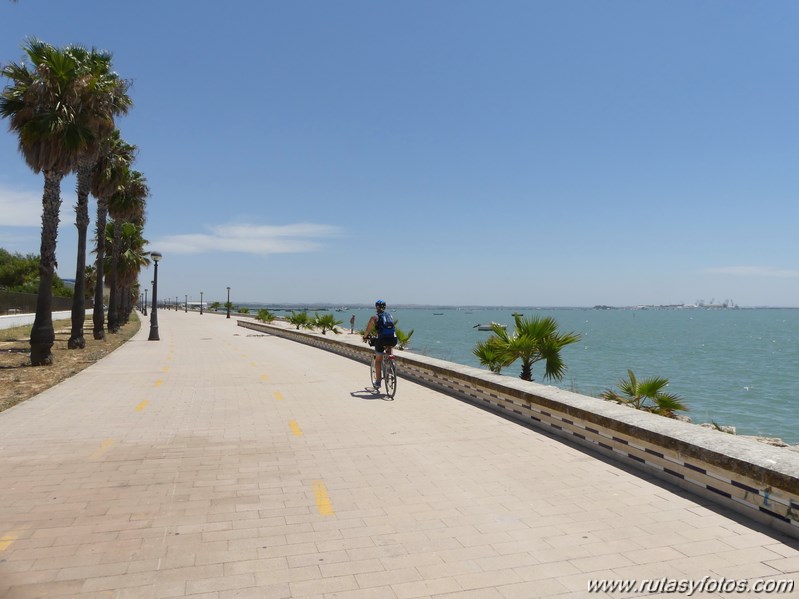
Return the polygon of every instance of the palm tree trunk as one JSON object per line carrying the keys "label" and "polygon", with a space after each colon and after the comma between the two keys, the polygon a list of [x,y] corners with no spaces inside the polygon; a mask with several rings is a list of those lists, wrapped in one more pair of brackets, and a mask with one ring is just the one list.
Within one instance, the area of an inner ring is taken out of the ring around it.
{"label": "palm tree trunk", "polygon": [[122,239],[121,222],[114,220],[114,231],[112,247],[112,258],[110,278],[110,293],[108,315],[108,330],[112,333],[117,333],[120,325],[119,320],[118,265]]}
{"label": "palm tree trunk", "polygon": [[35,318],[30,337],[31,353],[31,364],[35,366],[52,364],[53,359],[51,351],[55,337],[52,319],[52,283],[57,264],[56,259],[56,250],[59,219],[59,212],[61,203],[60,192],[60,183],[63,175],[50,171],[44,171],[45,180],[43,198],[43,208],[39,271],[40,279]]}
{"label": "palm tree trunk", "polygon": [[83,333],[83,328],[85,320],[85,275],[87,232],[89,223],[88,202],[91,164],[82,163],[79,168],[77,178],[76,226],[78,230],[78,246],[76,272],[71,319],[72,326],[68,345],[68,349],[85,349],[85,341]]}
{"label": "palm tree trunk", "polygon": [[520,377],[522,380],[529,381],[533,381],[532,374],[532,363],[527,361],[522,361],[522,369]]}
{"label": "palm tree trunk", "polygon": [[105,282],[104,270],[105,234],[107,217],[107,200],[98,198],[97,207],[96,238],[96,264],[95,277],[96,275],[94,298],[93,323],[93,333],[94,339],[99,340],[105,339],[104,320],[104,280]]}

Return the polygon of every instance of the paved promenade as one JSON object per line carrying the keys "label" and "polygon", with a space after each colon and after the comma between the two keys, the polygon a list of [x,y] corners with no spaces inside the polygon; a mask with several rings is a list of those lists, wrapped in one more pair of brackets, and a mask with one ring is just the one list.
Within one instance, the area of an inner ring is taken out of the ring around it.
{"label": "paved promenade", "polygon": [[[721,579],[779,582],[799,579],[799,543],[713,509],[701,500],[626,471],[558,441],[447,396],[400,379],[394,402],[367,392],[368,366],[280,338],[257,333],[219,315],[159,311],[161,342],[149,342],[147,321],[134,339],[102,361],[48,391],[0,415],[0,598],[134,598],[252,599],[302,597],[327,599],[601,597],[642,596],[639,590],[588,594],[589,581],[660,580],[715,584]],[[741,594],[717,592],[693,596],[733,597]],[[795,590],[774,597],[799,597]]]}

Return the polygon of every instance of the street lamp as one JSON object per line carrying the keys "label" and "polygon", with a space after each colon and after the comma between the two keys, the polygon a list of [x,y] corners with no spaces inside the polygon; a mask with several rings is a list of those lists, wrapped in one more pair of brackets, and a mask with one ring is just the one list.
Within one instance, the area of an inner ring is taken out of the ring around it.
{"label": "street lamp", "polygon": [[175,307],[175,308],[176,313],[179,309],[179,296],[176,296]]}
{"label": "street lamp", "polygon": [[151,316],[150,323],[150,331],[148,340],[153,341],[159,341],[157,314],[157,283],[158,263],[163,256],[158,252],[151,252],[150,256],[154,263],[154,278],[152,283],[153,287]]}
{"label": "street lamp", "polygon": [[186,293],[185,297],[184,312],[185,313],[189,312],[188,311],[188,297]]}
{"label": "street lamp", "polygon": [[146,288],[145,288],[144,293],[144,303],[143,316],[147,316],[148,293],[148,289]]}
{"label": "street lamp", "polygon": [[228,285],[227,290],[227,314],[226,318],[230,319],[230,307],[231,309],[230,300],[230,289],[231,289]]}
{"label": "street lamp", "polygon": [[203,313],[203,293],[201,290],[200,294],[201,298],[200,307],[200,315],[204,314]]}

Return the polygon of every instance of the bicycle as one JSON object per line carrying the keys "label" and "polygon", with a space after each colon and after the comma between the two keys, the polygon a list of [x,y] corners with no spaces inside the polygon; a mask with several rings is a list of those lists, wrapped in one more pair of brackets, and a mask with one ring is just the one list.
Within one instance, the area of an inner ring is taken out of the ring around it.
{"label": "bicycle", "polygon": [[[382,380],[385,385],[386,394],[389,398],[393,399],[395,395],[397,382],[395,358],[392,347],[387,347],[382,359]],[[372,386],[376,388],[376,354],[373,354],[370,365],[370,375]],[[376,341],[376,337],[370,335],[367,340],[369,345],[373,347]]]}

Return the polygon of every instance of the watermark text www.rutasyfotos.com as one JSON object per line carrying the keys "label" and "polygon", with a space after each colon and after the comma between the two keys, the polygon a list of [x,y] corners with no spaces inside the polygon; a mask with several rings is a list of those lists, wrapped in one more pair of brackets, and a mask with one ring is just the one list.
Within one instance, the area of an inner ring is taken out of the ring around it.
{"label": "watermark text www.rutasyfotos.com", "polygon": [[794,590],[796,581],[791,579],[748,580],[743,579],[715,578],[707,576],[697,580],[666,578],[638,580],[610,580],[606,579],[592,580],[588,582],[588,593],[628,592],[643,593],[677,593],[690,596],[696,593],[745,593],[768,594],[789,593]]}

